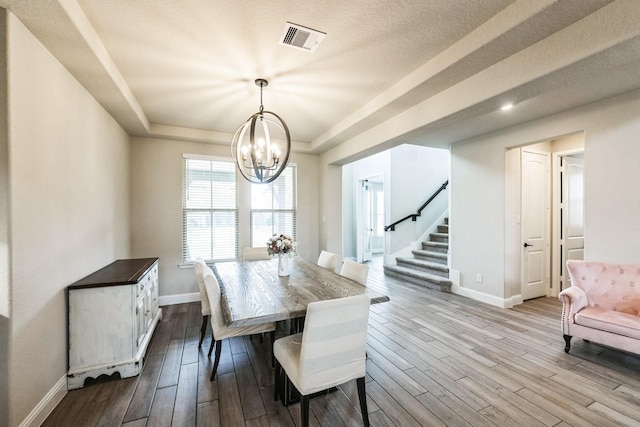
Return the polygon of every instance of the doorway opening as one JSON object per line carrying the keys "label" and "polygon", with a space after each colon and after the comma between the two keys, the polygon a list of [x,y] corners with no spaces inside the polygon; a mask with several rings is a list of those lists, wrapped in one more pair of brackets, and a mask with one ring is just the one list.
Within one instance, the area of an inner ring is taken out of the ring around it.
{"label": "doorway opening", "polygon": [[378,175],[358,180],[358,193],[356,211],[357,243],[357,262],[366,262],[371,261],[374,255],[380,255],[384,253],[384,229],[385,209],[384,186],[384,175]]}
{"label": "doorway opening", "polygon": [[554,201],[553,222],[555,226],[553,230],[554,238],[552,265],[552,270],[558,273],[553,276],[552,290],[556,290],[555,294],[571,286],[570,279],[566,266],[566,260],[584,260],[584,150],[578,151],[571,150],[566,152],[554,153],[554,167],[557,177],[554,181]]}
{"label": "doorway opening", "polygon": [[578,133],[513,148],[506,152],[506,170],[507,180],[505,214],[505,253],[509,261],[505,267],[507,282],[506,290],[515,302],[545,296],[555,296],[570,285],[565,265],[567,259],[582,259],[584,252],[584,133]]}

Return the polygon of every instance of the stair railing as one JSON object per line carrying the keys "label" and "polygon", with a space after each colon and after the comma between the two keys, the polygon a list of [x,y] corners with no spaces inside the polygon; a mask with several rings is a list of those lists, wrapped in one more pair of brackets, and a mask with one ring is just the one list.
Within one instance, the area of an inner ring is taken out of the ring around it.
{"label": "stair railing", "polygon": [[406,220],[410,219],[415,222],[420,215],[421,217],[421,213],[426,207],[428,205],[444,190],[445,190],[449,182],[448,180],[443,183],[441,187],[439,187],[429,199],[419,208],[415,214],[410,214],[403,218],[389,225],[384,227],[384,231],[395,231],[395,226],[401,223]]}

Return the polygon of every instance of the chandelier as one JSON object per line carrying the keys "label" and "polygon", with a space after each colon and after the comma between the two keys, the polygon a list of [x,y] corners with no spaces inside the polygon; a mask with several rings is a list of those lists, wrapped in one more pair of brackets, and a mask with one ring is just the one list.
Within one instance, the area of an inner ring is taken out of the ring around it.
{"label": "chandelier", "polygon": [[276,179],[286,167],[289,160],[291,145],[290,133],[286,124],[277,114],[269,111],[264,111],[262,96],[263,88],[268,85],[268,81],[264,79],[256,79],[255,84],[260,87],[260,104],[259,111],[251,116],[247,121],[238,128],[233,137],[231,146],[232,156],[241,174],[249,181],[253,183],[268,183]]}

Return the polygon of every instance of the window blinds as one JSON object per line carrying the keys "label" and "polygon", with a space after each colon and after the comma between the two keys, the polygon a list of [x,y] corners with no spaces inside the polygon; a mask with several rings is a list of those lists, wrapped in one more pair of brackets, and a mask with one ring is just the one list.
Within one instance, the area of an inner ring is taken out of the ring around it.
{"label": "window blinds", "polygon": [[184,155],[183,165],[183,262],[189,262],[198,257],[208,260],[216,260],[235,259],[238,255],[238,192],[237,188],[235,164],[229,161],[195,157]]}
{"label": "window blinds", "polygon": [[268,184],[251,184],[251,213],[250,226],[251,232],[250,241],[252,247],[265,246],[268,239],[275,233],[282,233],[290,235],[296,240],[296,212],[297,204],[296,199],[297,187],[296,165],[289,165],[276,180]]}

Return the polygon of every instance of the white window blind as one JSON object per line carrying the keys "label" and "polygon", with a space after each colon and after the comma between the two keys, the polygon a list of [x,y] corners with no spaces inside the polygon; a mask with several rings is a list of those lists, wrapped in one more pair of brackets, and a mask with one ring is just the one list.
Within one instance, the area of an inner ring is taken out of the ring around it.
{"label": "white window blind", "polygon": [[251,234],[250,239],[252,247],[265,246],[268,239],[275,233],[282,233],[290,235],[296,240],[296,211],[297,205],[296,200],[297,186],[296,165],[289,165],[276,180],[268,184],[251,184]]}
{"label": "white window blind", "polygon": [[238,193],[237,189],[235,164],[229,161],[206,158],[192,158],[185,155],[183,166],[183,262],[190,262],[200,257],[206,260],[218,260],[235,259],[238,255]]}

